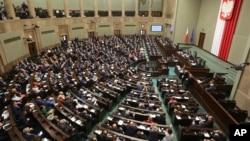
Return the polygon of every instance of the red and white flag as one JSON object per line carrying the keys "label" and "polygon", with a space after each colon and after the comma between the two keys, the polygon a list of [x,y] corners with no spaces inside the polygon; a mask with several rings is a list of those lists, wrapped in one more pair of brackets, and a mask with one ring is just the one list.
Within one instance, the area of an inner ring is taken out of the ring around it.
{"label": "red and white flag", "polygon": [[185,39],[184,39],[187,44],[189,40],[189,36],[188,27],[185,35]]}

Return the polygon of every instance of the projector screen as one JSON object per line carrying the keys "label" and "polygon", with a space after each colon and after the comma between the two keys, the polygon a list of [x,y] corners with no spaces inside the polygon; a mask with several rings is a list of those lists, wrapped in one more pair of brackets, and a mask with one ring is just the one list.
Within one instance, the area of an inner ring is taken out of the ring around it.
{"label": "projector screen", "polygon": [[151,25],[151,32],[162,32],[163,30],[163,26],[161,25]]}

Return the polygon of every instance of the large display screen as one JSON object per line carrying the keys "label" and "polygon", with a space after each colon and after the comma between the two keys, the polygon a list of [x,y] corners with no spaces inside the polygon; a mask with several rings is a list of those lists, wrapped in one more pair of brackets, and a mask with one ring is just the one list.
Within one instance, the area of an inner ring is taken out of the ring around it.
{"label": "large display screen", "polygon": [[151,25],[151,32],[162,32],[163,30],[163,26],[161,25]]}

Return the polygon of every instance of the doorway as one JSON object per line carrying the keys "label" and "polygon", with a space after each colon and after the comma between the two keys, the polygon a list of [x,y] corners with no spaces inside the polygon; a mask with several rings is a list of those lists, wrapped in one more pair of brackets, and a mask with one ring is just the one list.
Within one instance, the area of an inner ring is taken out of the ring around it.
{"label": "doorway", "polygon": [[200,33],[199,37],[198,46],[199,48],[203,48],[204,43],[205,39],[205,33],[201,32]]}
{"label": "doorway", "polygon": [[38,55],[37,46],[36,48],[36,43],[34,42],[29,42],[28,45],[29,50],[30,54],[30,56],[37,56]]}
{"label": "doorway", "polygon": [[88,32],[88,38],[90,38],[95,37],[95,33],[92,31],[90,32]]}
{"label": "doorway", "polygon": [[120,36],[120,30],[114,30],[114,35],[119,36]]}
{"label": "doorway", "polygon": [[140,35],[144,37],[146,34],[146,30],[145,29],[141,29],[140,31]]}

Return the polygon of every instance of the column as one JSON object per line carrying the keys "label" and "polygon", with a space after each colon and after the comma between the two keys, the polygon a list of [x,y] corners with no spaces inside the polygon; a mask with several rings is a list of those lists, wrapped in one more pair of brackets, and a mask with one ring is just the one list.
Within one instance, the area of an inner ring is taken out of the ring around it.
{"label": "column", "polygon": [[33,0],[27,0],[28,8],[30,16],[34,18],[36,17],[35,9]]}
{"label": "column", "polygon": [[166,17],[167,9],[168,5],[167,4],[167,0],[163,0],[162,9],[162,17]]}
{"label": "column", "polygon": [[98,0],[94,0],[95,12],[95,17],[99,17],[98,12],[98,7],[97,3],[98,5]]}
{"label": "column", "polygon": [[52,0],[47,0],[47,9],[48,13],[51,18],[54,17],[53,13],[52,4]]}
{"label": "column", "polygon": [[64,0],[64,12],[66,17],[70,17],[69,12],[68,4],[68,0]]}
{"label": "column", "polygon": [[152,17],[152,0],[149,0],[149,6],[148,13],[148,17]]}
{"label": "column", "polygon": [[122,0],[122,17],[123,17],[127,16],[125,14],[125,0]]}
{"label": "column", "polygon": [[85,17],[84,13],[83,0],[79,0],[80,10],[80,15],[81,17]]}
{"label": "column", "polygon": [[13,9],[13,4],[12,0],[3,0],[4,4],[7,14],[7,18],[17,19],[16,15],[15,14],[14,7]]}
{"label": "column", "polygon": [[112,9],[111,11],[112,7],[111,4],[111,0],[107,0],[108,2],[108,16],[112,16]]}
{"label": "column", "polygon": [[135,0],[135,17],[138,17],[139,15],[139,11],[138,13],[139,9],[139,0]]}

